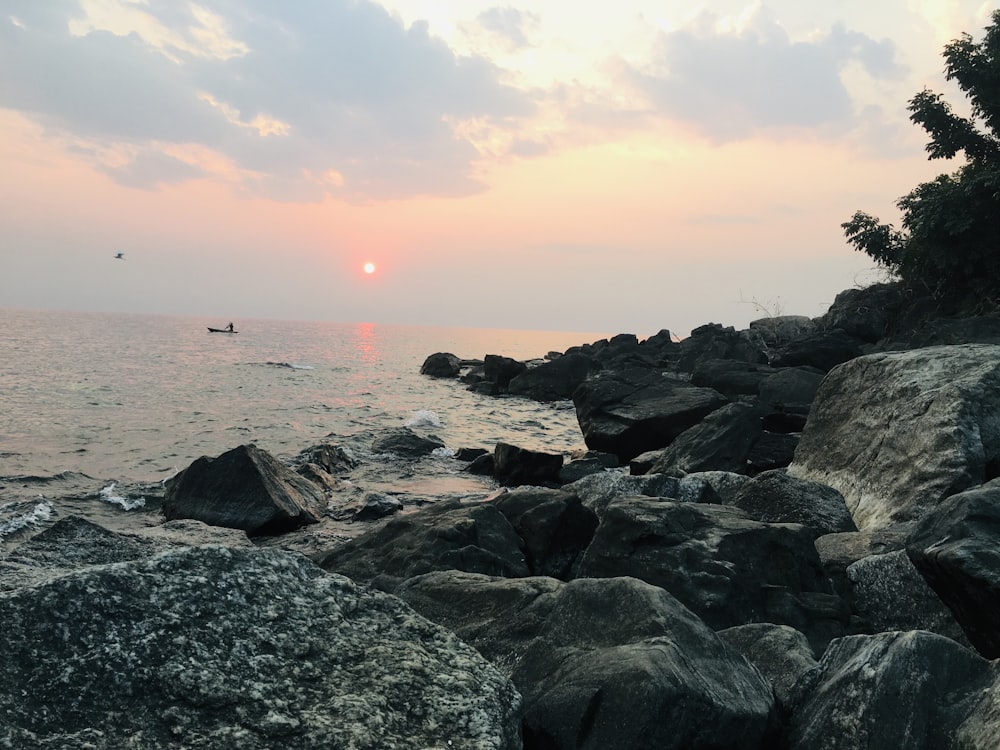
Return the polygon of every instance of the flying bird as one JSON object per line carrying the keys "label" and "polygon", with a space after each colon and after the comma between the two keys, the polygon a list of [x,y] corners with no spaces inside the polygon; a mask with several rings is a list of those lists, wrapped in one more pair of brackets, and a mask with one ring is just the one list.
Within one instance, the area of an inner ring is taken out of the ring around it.
{"label": "flying bird", "polygon": [[115,259],[119,259],[124,260],[124,253],[122,252],[117,252],[114,256]]}

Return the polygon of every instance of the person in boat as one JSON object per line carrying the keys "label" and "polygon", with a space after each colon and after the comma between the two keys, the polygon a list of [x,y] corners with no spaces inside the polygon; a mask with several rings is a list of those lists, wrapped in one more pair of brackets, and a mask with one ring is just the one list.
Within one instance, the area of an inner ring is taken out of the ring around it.
{"label": "person in boat", "polygon": [[227,330],[231,332],[234,330],[234,326],[233,322],[229,322],[227,329]]}

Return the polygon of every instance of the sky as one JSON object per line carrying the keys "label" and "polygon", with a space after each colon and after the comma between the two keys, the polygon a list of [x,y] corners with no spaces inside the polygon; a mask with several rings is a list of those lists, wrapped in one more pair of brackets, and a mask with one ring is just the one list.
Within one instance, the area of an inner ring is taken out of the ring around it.
{"label": "sky", "polygon": [[743,329],[754,319],[775,315],[822,315],[840,291],[886,278],[846,243],[840,225],[861,209],[898,224],[897,200],[918,184],[958,165],[926,159],[926,134],[908,120],[907,101],[925,87],[945,94],[959,112],[965,100],[943,74],[943,46],[966,31],[979,40],[996,4],[977,0],[711,0],[627,0],[598,4],[551,0],[497,4],[495,0],[5,0],[0,8],[0,307],[193,315],[224,323],[252,318],[627,333],[644,337],[666,328],[680,336],[710,321]]}

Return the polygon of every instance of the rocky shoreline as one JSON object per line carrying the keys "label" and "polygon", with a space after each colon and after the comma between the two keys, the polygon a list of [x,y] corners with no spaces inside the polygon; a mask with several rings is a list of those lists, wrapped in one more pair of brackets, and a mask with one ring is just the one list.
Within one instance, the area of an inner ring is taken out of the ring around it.
{"label": "rocky shoreline", "polygon": [[[572,400],[588,452],[568,457],[505,444],[455,453],[464,470],[492,478],[497,491],[474,497],[447,497],[413,507],[387,497],[345,498],[344,480],[357,461],[340,445],[314,445],[288,465],[251,445],[197,461],[166,483],[159,522],[140,532],[123,534],[71,515],[29,535],[0,560],[0,634],[10,663],[0,677],[0,748],[581,748],[996,749],[1000,738],[1000,318],[919,316],[899,285],[844,291],[821,319],[787,316],[761,319],[742,332],[710,323],[679,342],[666,331],[642,341],[628,333],[524,363],[493,353],[475,361],[444,352],[428,356],[421,372],[492,397]],[[444,447],[431,433],[402,430],[377,437],[379,452],[414,459]],[[332,516],[354,531],[321,547],[296,542],[296,533]]]}

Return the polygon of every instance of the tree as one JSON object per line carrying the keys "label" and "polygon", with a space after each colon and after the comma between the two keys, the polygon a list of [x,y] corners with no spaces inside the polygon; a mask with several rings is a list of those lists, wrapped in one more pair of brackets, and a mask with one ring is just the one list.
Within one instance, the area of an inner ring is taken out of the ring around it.
{"label": "tree", "polygon": [[944,46],[946,79],[955,81],[970,102],[971,115],[967,119],[956,114],[942,96],[925,89],[909,101],[910,120],[924,128],[931,138],[926,147],[930,159],[953,159],[962,154],[965,162],[954,172],[921,184],[896,202],[903,214],[901,231],[860,210],[842,226],[849,243],[898,275],[903,282],[956,309],[1000,309],[1000,9],[993,13],[983,41],[976,43],[968,33]]}

